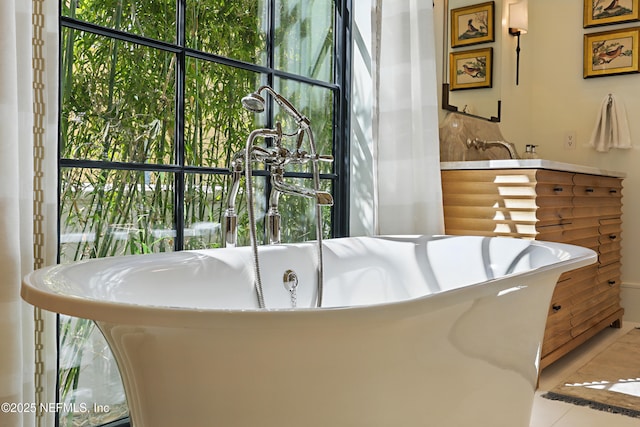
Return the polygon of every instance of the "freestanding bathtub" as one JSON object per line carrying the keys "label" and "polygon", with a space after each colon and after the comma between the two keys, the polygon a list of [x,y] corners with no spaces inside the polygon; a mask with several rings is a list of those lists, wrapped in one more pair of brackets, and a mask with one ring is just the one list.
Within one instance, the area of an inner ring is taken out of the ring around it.
{"label": "freestanding bathtub", "polygon": [[260,261],[266,309],[258,309],[253,284],[253,268],[250,248],[219,249],[99,259],[41,269],[25,277],[21,294],[26,301],[48,310],[95,320],[111,347],[122,375],[134,427],[217,426],[367,426],[448,426],[527,427],[536,384],[542,336],[551,295],[560,273],[595,262],[594,251],[569,245],[513,239],[460,236],[400,236],[333,239],[324,242],[324,308],[291,308],[291,295],[283,285],[283,272],[293,270],[298,276],[297,307],[313,306],[316,289],[316,245],[309,243],[260,247]]}

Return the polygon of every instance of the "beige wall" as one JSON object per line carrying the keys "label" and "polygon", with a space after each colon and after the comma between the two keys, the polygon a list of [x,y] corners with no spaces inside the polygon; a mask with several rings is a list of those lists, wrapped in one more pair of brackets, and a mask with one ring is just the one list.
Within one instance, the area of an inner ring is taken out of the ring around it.
{"label": "beige wall", "polygon": [[[640,286],[640,74],[583,79],[583,34],[640,25],[636,23],[583,29],[583,0],[529,0],[529,32],[521,37],[520,84],[515,86],[515,39],[504,32],[495,35],[502,38],[502,56],[500,90],[502,102],[502,119],[500,127],[506,139],[516,144],[520,153],[526,144],[537,144],[540,156],[545,159],[591,166],[626,173],[623,195],[623,255],[622,280],[624,284]],[[598,153],[588,145],[601,103],[608,93],[614,94],[618,102],[626,107],[633,145],[631,150],[612,150],[607,153]],[[565,132],[575,132],[577,144],[575,149],[569,150],[564,147]],[[507,5],[512,0],[504,0],[503,10],[508,11]],[[442,11],[442,1],[435,3]],[[441,25],[436,18],[435,27]]]}

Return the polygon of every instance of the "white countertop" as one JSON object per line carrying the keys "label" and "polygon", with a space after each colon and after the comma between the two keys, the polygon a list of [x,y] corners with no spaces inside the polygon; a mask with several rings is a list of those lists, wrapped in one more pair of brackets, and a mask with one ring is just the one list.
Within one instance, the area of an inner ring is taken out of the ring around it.
{"label": "white countertop", "polygon": [[494,169],[543,169],[581,173],[622,178],[626,177],[626,173],[601,169],[599,168],[573,164],[539,159],[503,159],[499,160],[464,161],[444,162],[440,163],[441,170],[453,170]]}

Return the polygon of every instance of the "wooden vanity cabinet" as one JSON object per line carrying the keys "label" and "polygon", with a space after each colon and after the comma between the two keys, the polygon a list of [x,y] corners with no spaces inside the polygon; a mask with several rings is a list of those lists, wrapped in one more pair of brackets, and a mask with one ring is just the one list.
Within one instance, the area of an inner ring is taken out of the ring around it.
{"label": "wooden vanity cabinet", "polygon": [[549,365],[605,328],[611,326],[621,327],[623,312],[620,300],[622,178],[542,169],[454,169],[442,171],[445,230],[447,234],[463,234],[516,237],[568,243],[590,248],[598,253],[598,260],[595,264],[564,273],[558,281],[550,304],[541,357],[541,369]]}

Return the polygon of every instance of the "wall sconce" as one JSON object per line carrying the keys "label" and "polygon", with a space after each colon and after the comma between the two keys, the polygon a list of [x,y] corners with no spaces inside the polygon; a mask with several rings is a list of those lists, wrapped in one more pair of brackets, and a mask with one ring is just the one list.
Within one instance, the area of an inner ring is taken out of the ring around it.
{"label": "wall sconce", "polygon": [[516,61],[516,85],[519,85],[519,68],[520,44],[520,34],[527,34],[528,24],[528,5],[527,0],[522,0],[517,2],[509,4],[509,34],[513,36],[517,36]]}

